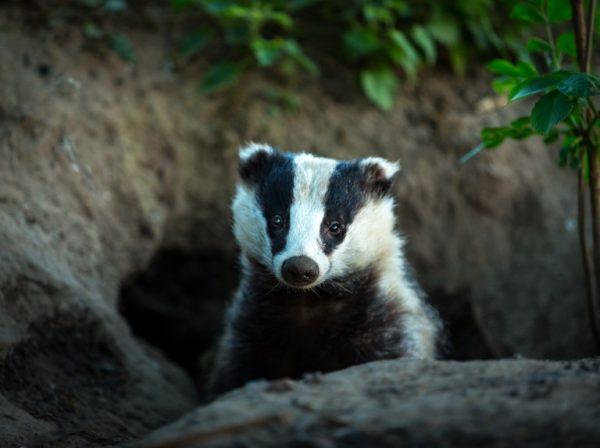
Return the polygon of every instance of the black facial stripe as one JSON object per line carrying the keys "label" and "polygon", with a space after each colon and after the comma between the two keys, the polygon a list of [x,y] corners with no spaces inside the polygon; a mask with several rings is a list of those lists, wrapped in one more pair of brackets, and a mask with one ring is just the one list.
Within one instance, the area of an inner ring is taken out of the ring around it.
{"label": "black facial stripe", "polygon": [[[290,209],[293,198],[294,174],[294,167],[293,156],[289,154],[273,153],[269,155],[261,176],[257,180],[257,189],[258,199],[262,209],[267,225],[267,231],[271,241],[273,256],[285,248],[287,235],[289,230],[289,223]],[[279,228],[275,228],[272,224],[272,219],[274,215],[280,215],[283,219],[283,225]]]}
{"label": "black facial stripe", "polygon": [[[352,162],[345,161],[337,163],[336,167],[331,176],[324,202],[325,210],[324,220],[321,229],[321,235],[324,247],[324,252],[329,255],[344,239],[348,227],[352,222],[356,214],[366,201],[368,193],[365,188],[365,177],[364,172],[358,162]],[[328,224],[333,221],[337,221],[341,224],[342,228],[338,235],[333,236],[327,233]]]}

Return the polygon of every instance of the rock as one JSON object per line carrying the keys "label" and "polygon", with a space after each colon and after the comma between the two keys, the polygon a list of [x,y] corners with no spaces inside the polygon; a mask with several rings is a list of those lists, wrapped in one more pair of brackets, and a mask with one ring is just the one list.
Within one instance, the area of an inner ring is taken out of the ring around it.
{"label": "rock", "polygon": [[223,396],[211,404],[197,409],[172,424],[153,433],[130,447],[149,448],[219,447],[230,446],[291,447],[435,446],[454,447],[532,447],[597,446],[600,442],[600,394],[590,392],[600,389],[600,358],[573,362],[558,362],[523,360],[484,361],[463,363],[404,360],[376,362],[313,378],[293,382],[286,388],[274,388],[267,382],[254,382]]}

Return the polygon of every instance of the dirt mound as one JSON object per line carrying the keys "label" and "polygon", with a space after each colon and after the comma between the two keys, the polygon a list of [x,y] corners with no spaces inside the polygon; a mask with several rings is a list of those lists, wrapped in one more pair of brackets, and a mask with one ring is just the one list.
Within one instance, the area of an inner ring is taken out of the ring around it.
{"label": "dirt mound", "polygon": [[[58,430],[51,440],[52,444],[61,445],[65,438],[84,435],[105,443],[115,443],[126,438],[142,433],[157,423],[138,409],[127,409],[128,400],[125,395],[130,376],[115,340],[102,327],[102,323],[84,314],[76,315],[59,315],[43,318],[31,324],[28,338],[11,349],[0,368],[0,391],[10,402],[29,413],[34,418],[54,423]],[[135,423],[138,427],[129,427],[119,423],[127,414],[133,412],[136,416]]]}

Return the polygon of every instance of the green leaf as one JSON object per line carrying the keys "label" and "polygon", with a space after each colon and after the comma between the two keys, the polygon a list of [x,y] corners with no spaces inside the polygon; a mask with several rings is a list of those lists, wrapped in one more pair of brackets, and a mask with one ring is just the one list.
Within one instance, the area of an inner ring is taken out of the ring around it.
{"label": "green leaf", "polygon": [[435,44],[432,37],[426,29],[423,26],[417,25],[412,28],[411,32],[411,36],[414,40],[421,48],[424,52],[425,58],[428,64],[433,65],[437,57]]}
{"label": "green leaf", "polygon": [[546,94],[539,99],[534,106],[531,115],[531,123],[534,129],[541,134],[545,135],[559,122],[569,115],[573,108],[573,105],[569,98],[559,91],[555,90]]}
{"label": "green leaf", "polygon": [[527,47],[528,51],[533,52],[550,52],[552,49],[551,45],[546,41],[542,39],[535,37],[531,37],[527,43]]}
{"label": "green leaf", "polygon": [[519,84],[518,79],[511,77],[501,77],[499,78],[495,78],[492,82],[492,87],[495,92],[499,94],[507,94],[513,91]]}
{"label": "green leaf", "polygon": [[360,75],[360,79],[362,88],[367,97],[376,105],[383,110],[389,110],[392,108],[397,88],[397,80],[393,71],[388,68],[373,69],[363,70]]}
{"label": "green leaf", "polygon": [[528,3],[519,3],[513,7],[513,8],[509,17],[532,23],[544,23],[544,18],[540,11],[532,5]]}
{"label": "green leaf", "polygon": [[487,68],[491,71],[496,74],[517,77],[521,75],[520,68],[516,66],[510,62],[504,59],[495,59],[487,64]]}
{"label": "green leaf", "polygon": [[207,71],[200,86],[200,91],[204,93],[210,93],[221,88],[234,84],[237,80],[241,72],[241,67],[237,64],[225,61],[214,65]]}
{"label": "green leaf", "polygon": [[508,126],[498,127],[489,127],[482,129],[481,134],[482,142],[486,149],[494,149],[503,143],[506,138],[509,138],[517,140],[522,140],[535,133],[531,126],[530,117],[526,116],[514,120]]}
{"label": "green leaf", "polygon": [[534,65],[530,63],[523,61],[519,61],[517,67],[519,71],[520,76],[522,77],[526,77],[533,76],[537,75],[537,71]]}
{"label": "green leaf", "polygon": [[410,42],[402,32],[394,29],[389,31],[389,36],[392,43],[395,47],[390,53],[395,63],[400,65],[405,71],[410,79],[415,79],[419,61],[418,53]]}
{"label": "green leaf", "polygon": [[315,75],[319,73],[319,70],[315,62],[305,54],[299,45],[295,40],[291,39],[286,39],[283,44],[283,48],[287,54],[311,75]]}
{"label": "green leaf", "polygon": [[484,145],[486,149],[492,149],[497,147],[502,144],[505,139],[508,135],[509,128],[505,126],[503,127],[487,127],[482,129],[481,134],[481,138]]}
{"label": "green leaf", "polygon": [[282,53],[282,40],[278,38],[274,39],[256,39],[252,41],[251,46],[258,64],[263,67],[273,65],[278,60]]}
{"label": "green leaf", "polygon": [[564,33],[559,36],[556,42],[556,46],[559,51],[574,58],[578,55],[577,54],[576,46],[574,33],[572,31]]}
{"label": "green leaf", "polygon": [[564,71],[560,71],[548,75],[529,78],[517,85],[509,94],[509,101],[514,101],[522,99],[538,93],[546,92],[556,86],[561,81],[569,76],[569,73]]}
{"label": "green leaf", "polygon": [[348,56],[352,60],[357,60],[378,50],[381,45],[379,38],[374,30],[365,28],[355,28],[344,33],[343,40],[344,47]]}
{"label": "green leaf", "polygon": [[552,128],[550,132],[544,136],[543,141],[546,144],[551,144],[555,142],[559,137],[560,133],[556,128]]}
{"label": "green leaf", "polygon": [[374,23],[380,22],[383,23],[392,23],[394,18],[392,14],[388,8],[384,6],[380,6],[372,4],[366,4],[363,8],[363,14],[367,22]]}
{"label": "green leaf", "polygon": [[555,22],[566,21],[571,20],[571,6],[569,0],[548,0],[547,15],[550,22]]}
{"label": "green leaf", "polygon": [[394,29],[389,31],[389,36],[392,42],[401,49],[403,53],[405,58],[412,61],[418,61],[419,57],[416,51],[413,46],[402,32]]}
{"label": "green leaf", "polygon": [[571,97],[581,98],[585,98],[590,96],[599,94],[600,92],[593,81],[591,77],[584,73],[575,73],[557,84],[557,89],[564,94]]}
{"label": "green leaf", "polygon": [[133,46],[131,42],[127,36],[121,33],[112,33],[109,37],[109,44],[111,49],[119,56],[124,60],[128,62],[135,62],[136,56]]}
{"label": "green leaf", "polygon": [[456,21],[451,17],[436,10],[433,17],[427,25],[427,28],[435,39],[445,45],[450,46],[454,45],[459,41],[460,33],[460,28]]}
{"label": "green leaf", "polygon": [[285,29],[291,29],[293,26],[293,20],[288,14],[280,12],[269,12],[265,14],[265,20],[271,21],[276,23]]}
{"label": "green leaf", "polygon": [[251,7],[243,6],[236,4],[230,4],[226,6],[227,2],[208,2],[203,7],[209,12],[224,18],[244,20],[249,22],[260,23],[266,20],[262,11]]}
{"label": "green leaf", "polygon": [[180,57],[186,58],[191,56],[199,51],[206,46],[213,34],[208,31],[203,30],[191,34],[185,37],[181,45],[180,52]]}
{"label": "green leaf", "polygon": [[518,140],[522,140],[528,137],[534,133],[534,130],[532,129],[529,116],[524,116],[512,121],[507,131],[507,136],[513,139]]}

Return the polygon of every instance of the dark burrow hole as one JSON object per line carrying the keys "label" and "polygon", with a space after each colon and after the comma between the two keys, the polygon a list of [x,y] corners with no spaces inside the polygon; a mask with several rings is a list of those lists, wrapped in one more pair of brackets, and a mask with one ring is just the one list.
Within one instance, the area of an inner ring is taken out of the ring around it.
{"label": "dark burrow hole", "polygon": [[476,321],[469,299],[469,293],[464,291],[453,293],[448,293],[442,290],[434,290],[429,292],[429,301],[438,312],[444,323],[445,328],[444,341],[442,349],[444,359],[464,361],[490,359],[495,358]]}
{"label": "dark burrow hole", "polygon": [[220,253],[197,253],[178,250],[160,250],[154,257],[147,269],[131,277],[122,285],[119,304],[120,313],[125,317],[136,336],[161,349],[166,356],[186,370],[195,381],[201,391],[204,387],[210,365],[211,356],[220,333],[225,306],[237,285],[238,268],[236,259]]}

